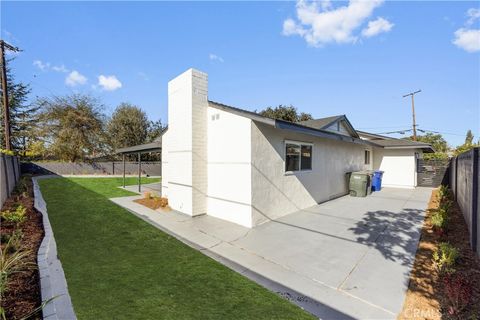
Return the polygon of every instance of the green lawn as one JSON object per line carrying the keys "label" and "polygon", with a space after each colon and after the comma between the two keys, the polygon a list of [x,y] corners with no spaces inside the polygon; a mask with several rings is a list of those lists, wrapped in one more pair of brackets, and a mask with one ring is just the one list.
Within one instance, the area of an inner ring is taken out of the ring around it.
{"label": "green lawn", "polygon": [[[116,187],[122,184],[122,178],[56,178],[39,180],[42,193],[47,203],[48,212],[57,244],[59,254],[66,276],[75,311],[79,319],[281,319],[314,319],[311,315],[296,306],[164,233],[111,202],[107,198],[132,194]],[[127,178],[128,184],[136,184],[136,178]],[[150,179],[143,182],[154,182]]]}

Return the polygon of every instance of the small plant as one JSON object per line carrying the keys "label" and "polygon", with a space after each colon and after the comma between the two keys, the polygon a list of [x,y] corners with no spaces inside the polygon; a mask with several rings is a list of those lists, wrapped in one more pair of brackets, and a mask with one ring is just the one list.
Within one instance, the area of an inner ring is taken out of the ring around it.
{"label": "small plant", "polygon": [[22,176],[17,184],[15,188],[15,192],[18,194],[20,194],[24,197],[27,197],[27,191],[28,187],[27,180],[28,178],[24,176]]}
{"label": "small plant", "polygon": [[23,238],[23,233],[20,229],[16,229],[12,234],[8,236],[8,240],[6,241],[8,245],[8,246],[4,247],[8,254],[11,254],[15,252],[20,250],[21,246],[21,242]]}
{"label": "small plant", "polygon": [[447,242],[441,242],[439,246],[434,252],[432,256],[434,265],[440,273],[446,273],[450,274],[455,272],[455,269],[453,267],[458,257],[458,249],[454,247]]}
{"label": "small plant", "polygon": [[434,228],[443,232],[447,224],[448,220],[448,216],[447,211],[441,208],[440,208],[432,215],[431,220],[431,222]]}
{"label": "small plant", "polygon": [[447,186],[445,185],[441,185],[439,189],[439,193],[438,194],[440,200],[447,199],[448,199],[450,194],[449,195],[449,190]]}
{"label": "small plant", "polygon": [[439,207],[440,210],[444,210],[447,214],[449,213],[453,205],[453,201],[452,201],[449,199],[444,199],[446,200],[441,201]]}
{"label": "small plant", "polygon": [[163,197],[161,197],[159,203],[160,201],[160,207],[165,208],[167,205],[168,207],[168,199]]}
{"label": "small plant", "polygon": [[448,313],[451,315],[459,315],[470,303],[472,299],[472,288],[470,284],[467,279],[462,275],[456,274],[454,275],[447,275],[444,279],[444,286],[445,296],[448,302]]}
{"label": "small plant", "polygon": [[9,222],[13,222],[17,224],[23,223],[25,221],[26,217],[26,208],[21,205],[19,205],[16,209],[15,211],[6,210],[6,211],[1,212],[1,216],[5,221]]}
{"label": "small plant", "polygon": [[4,294],[7,289],[9,279],[12,274],[24,272],[34,269],[36,266],[32,261],[28,261],[28,257],[32,252],[28,250],[19,250],[9,254],[12,250],[10,249],[13,244],[12,237],[2,250],[0,246],[0,299],[3,299]]}

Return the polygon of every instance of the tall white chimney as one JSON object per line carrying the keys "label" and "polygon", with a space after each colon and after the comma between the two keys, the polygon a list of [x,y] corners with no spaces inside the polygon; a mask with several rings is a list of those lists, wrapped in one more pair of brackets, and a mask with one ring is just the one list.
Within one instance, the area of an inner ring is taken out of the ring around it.
{"label": "tall white chimney", "polygon": [[162,139],[162,163],[166,158],[167,166],[162,168],[162,174],[166,170],[162,184],[162,190],[168,198],[170,206],[174,209],[192,216],[205,214],[207,207],[206,195],[207,191],[207,139],[208,75],[195,69],[189,69],[168,83],[168,130]]}

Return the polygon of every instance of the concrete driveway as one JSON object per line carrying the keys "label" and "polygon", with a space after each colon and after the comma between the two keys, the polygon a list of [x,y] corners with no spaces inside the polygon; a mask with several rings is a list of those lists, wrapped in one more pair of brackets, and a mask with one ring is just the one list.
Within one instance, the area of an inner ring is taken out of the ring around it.
{"label": "concrete driveway", "polygon": [[190,218],[174,212],[162,215],[130,201],[135,197],[111,199],[160,228],[174,235],[228,266],[269,288],[282,294],[323,319],[373,318],[378,319],[394,318],[401,311],[426,209],[431,192],[431,188],[403,189],[384,189],[365,198],[343,197],[296,212],[252,229],[248,229],[208,216]]}

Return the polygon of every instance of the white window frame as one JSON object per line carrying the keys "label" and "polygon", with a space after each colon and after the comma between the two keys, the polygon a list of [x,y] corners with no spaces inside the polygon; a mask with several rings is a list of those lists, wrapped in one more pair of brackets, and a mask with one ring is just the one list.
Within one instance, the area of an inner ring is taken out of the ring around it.
{"label": "white window frame", "polygon": [[[283,167],[285,171],[285,174],[288,175],[299,173],[309,172],[313,171],[313,163],[314,144],[312,143],[299,141],[291,140],[284,140],[284,146],[283,150],[284,152],[284,156]],[[300,148],[299,169],[300,170],[290,171],[286,171],[286,148],[287,144],[294,144],[299,146]],[[306,169],[302,170],[301,167],[301,149],[302,145],[305,146],[311,146],[311,169]]]}

